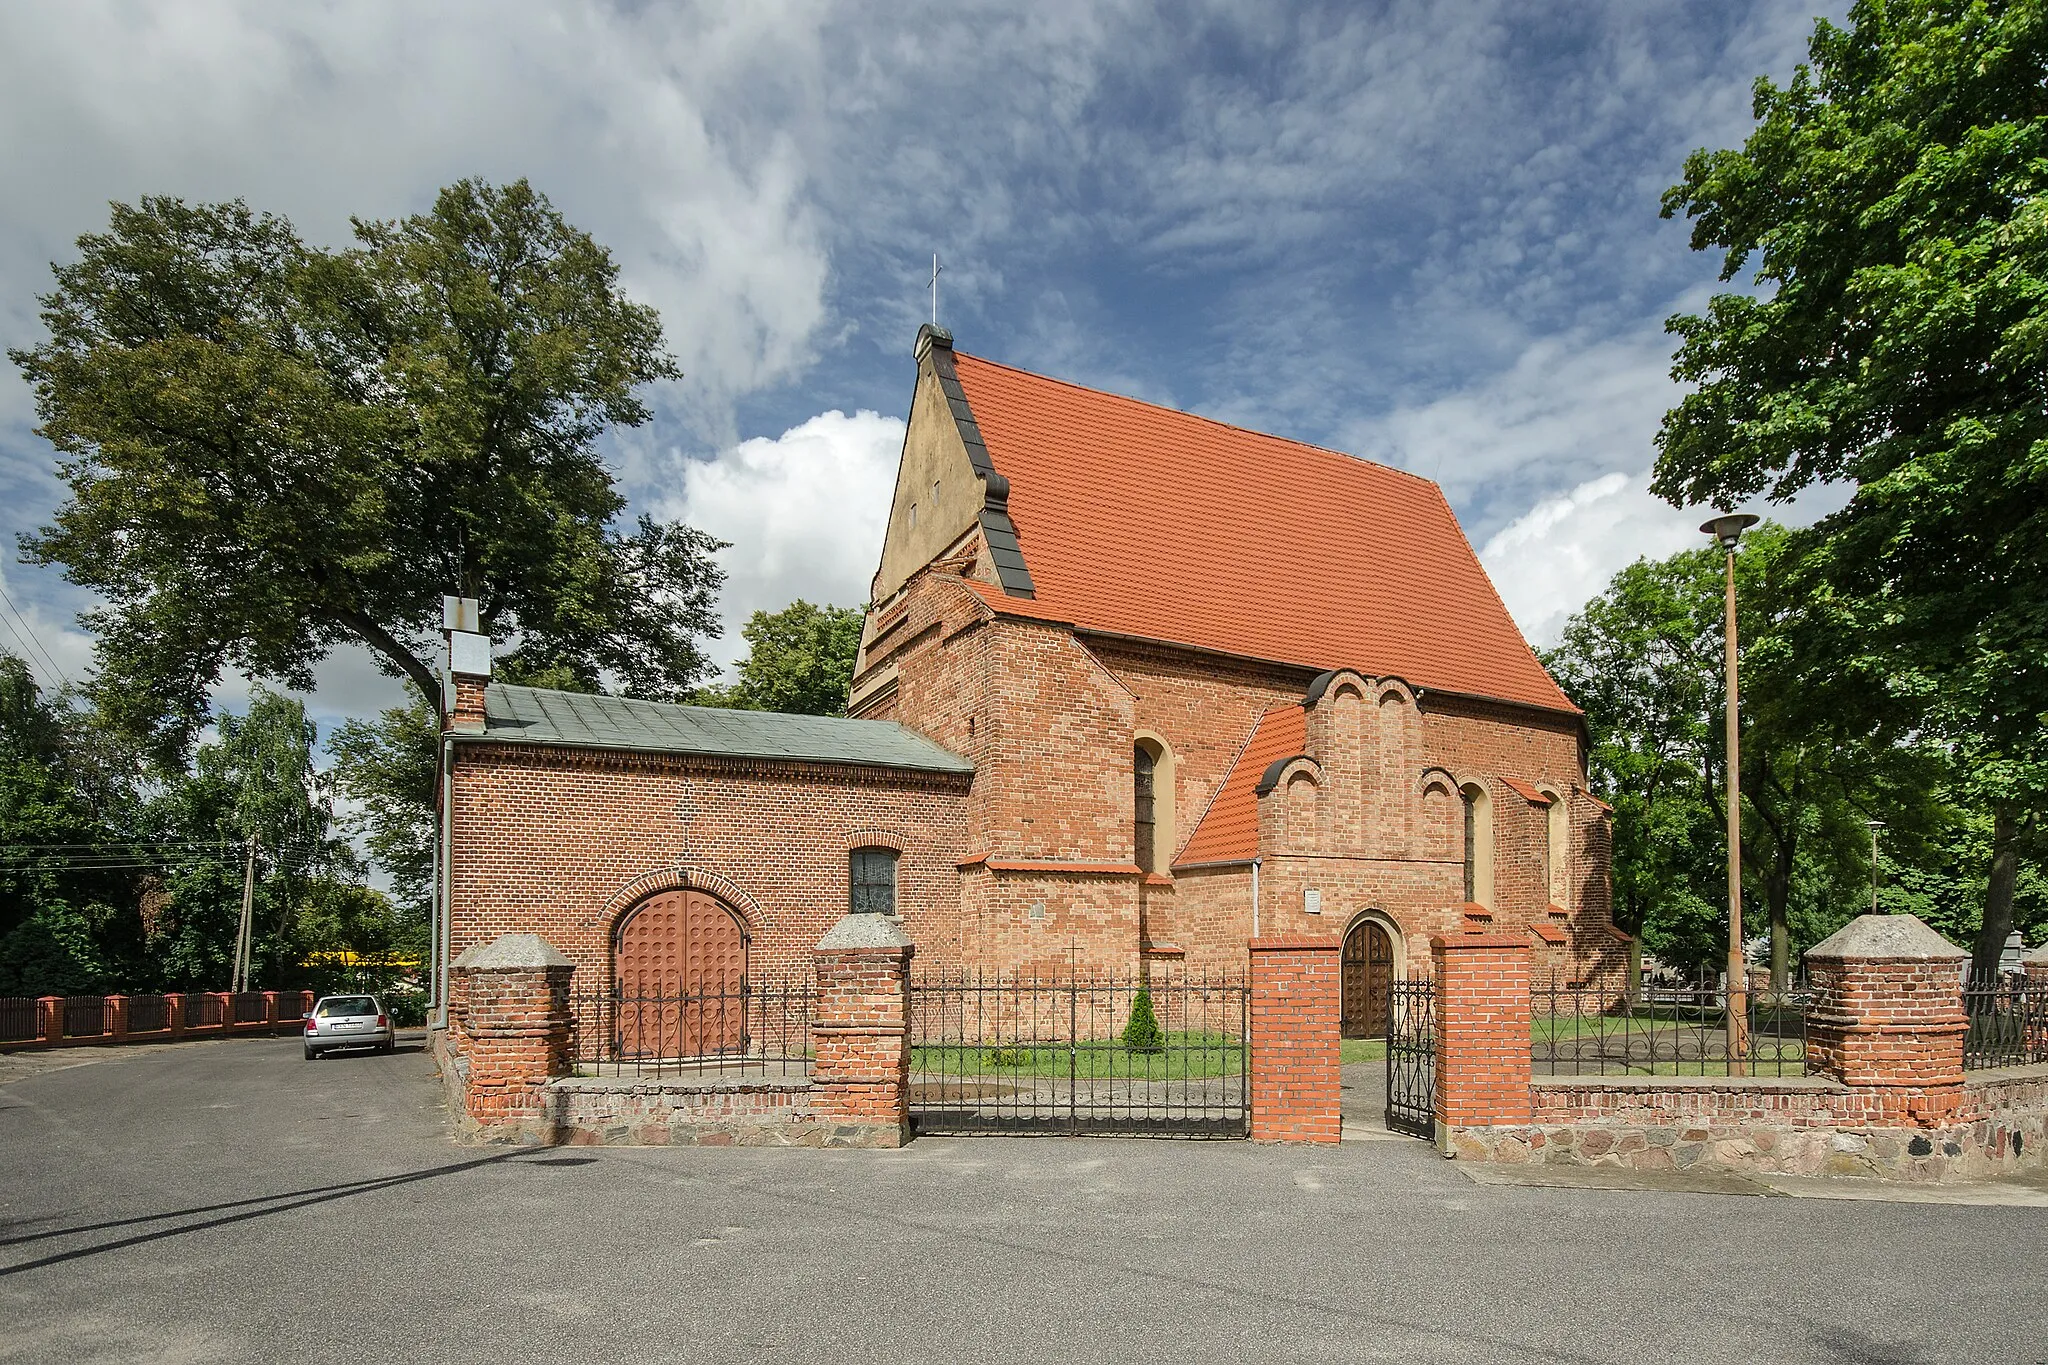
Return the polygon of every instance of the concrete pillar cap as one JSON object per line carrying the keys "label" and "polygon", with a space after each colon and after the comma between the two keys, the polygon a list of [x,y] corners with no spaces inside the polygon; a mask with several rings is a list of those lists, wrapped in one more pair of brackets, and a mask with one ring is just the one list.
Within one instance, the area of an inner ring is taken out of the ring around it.
{"label": "concrete pillar cap", "polygon": [[2048,965],[2048,940],[2024,955],[2021,960],[2024,963],[2031,963]]}
{"label": "concrete pillar cap", "polygon": [[1967,958],[1969,954],[1944,938],[1918,917],[1908,914],[1890,915],[1865,913],[1805,952],[1805,958],[1898,960],[1955,961]]}
{"label": "concrete pillar cap", "polygon": [[556,967],[570,967],[574,964],[537,933],[507,933],[486,945],[474,946],[460,955],[451,966],[473,970],[526,970]]}
{"label": "concrete pillar cap", "polygon": [[869,912],[857,913],[849,912],[843,916],[816,945],[818,951],[836,951],[870,949],[893,949],[912,947],[913,942],[893,916]]}

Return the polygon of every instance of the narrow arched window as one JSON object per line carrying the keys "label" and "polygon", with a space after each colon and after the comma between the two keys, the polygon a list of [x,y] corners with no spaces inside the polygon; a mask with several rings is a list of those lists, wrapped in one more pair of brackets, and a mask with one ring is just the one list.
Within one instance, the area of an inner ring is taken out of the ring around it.
{"label": "narrow arched window", "polygon": [[1493,833],[1490,800],[1484,787],[1476,782],[1461,788],[1464,810],[1464,889],[1466,901],[1491,908],[1493,901]]}
{"label": "narrow arched window", "polygon": [[897,914],[897,851],[888,848],[872,847],[852,850],[850,854],[850,910],[855,913]]}
{"label": "narrow arched window", "polygon": [[1134,747],[1133,758],[1134,798],[1134,855],[1137,866],[1146,873],[1155,872],[1157,863],[1156,757],[1147,746],[1140,744]]}
{"label": "narrow arched window", "polygon": [[1548,792],[1552,799],[1547,812],[1546,864],[1548,895],[1551,904],[1562,909],[1569,909],[1570,880],[1569,835],[1569,812],[1567,803],[1560,793]]}

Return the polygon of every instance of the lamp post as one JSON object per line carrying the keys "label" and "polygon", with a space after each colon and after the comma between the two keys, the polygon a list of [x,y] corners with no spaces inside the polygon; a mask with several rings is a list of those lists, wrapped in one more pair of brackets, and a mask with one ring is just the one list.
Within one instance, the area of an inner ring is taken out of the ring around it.
{"label": "lamp post", "polygon": [[1727,513],[1705,521],[1700,530],[1716,539],[1725,552],[1725,610],[1724,633],[1726,783],[1729,932],[1725,1012],[1730,1075],[1745,1075],[1748,1042],[1746,957],[1743,946],[1740,835],[1740,774],[1739,755],[1735,554],[1741,534],[1760,519],[1752,513]]}
{"label": "lamp post", "polygon": [[1886,827],[1885,822],[1875,819],[1865,820],[1871,835],[1871,914],[1879,914],[1879,866],[1878,862],[1879,850],[1878,846],[1879,832]]}

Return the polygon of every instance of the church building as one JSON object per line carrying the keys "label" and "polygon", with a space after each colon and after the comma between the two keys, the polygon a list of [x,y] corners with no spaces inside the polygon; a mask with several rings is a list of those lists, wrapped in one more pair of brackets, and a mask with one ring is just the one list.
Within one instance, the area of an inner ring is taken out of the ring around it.
{"label": "church building", "polygon": [[801,972],[817,939],[849,908],[899,916],[923,970],[1243,973],[1251,938],[1309,935],[1343,940],[1343,1031],[1367,1037],[1385,1029],[1389,983],[1428,968],[1429,938],[1483,927],[1529,934],[1539,972],[1573,982],[1620,971],[1627,943],[1609,919],[1609,810],[1587,789],[1583,720],[1520,635],[1434,482],[1365,460],[1047,378],[956,351],[947,332],[925,326],[916,338],[916,390],[845,719],[725,711],[494,685],[476,636],[455,635],[444,813],[446,915],[440,960],[513,930],[537,931],[578,964],[578,989],[702,989],[744,974]]}

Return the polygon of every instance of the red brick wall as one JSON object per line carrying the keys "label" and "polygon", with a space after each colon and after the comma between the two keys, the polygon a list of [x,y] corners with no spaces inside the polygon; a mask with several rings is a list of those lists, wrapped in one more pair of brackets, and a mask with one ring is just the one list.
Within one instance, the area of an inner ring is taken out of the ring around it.
{"label": "red brick wall", "polygon": [[1251,986],[1251,1137],[1262,1141],[1337,1142],[1341,1132],[1340,1043],[1338,1034],[1340,945],[1334,938],[1274,938],[1255,939],[1249,946]]}
{"label": "red brick wall", "polygon": [[1440,1134],[1460,1128],[1528,1124],[1532,1067],[1530,1047],[1530,945],[1524,935],[1492,933],[1437,937],[1431,945],[1438,990],[1437,1008],[1436,1113]]}
{"label": "red brick wall", "polygon": [[643,895],[679,884],[675,868],[737,910],[751,935],[750,958],[755,974],[808,976],[811,948],[848,908],[848,847],[882,837],[900,844],[897,904],[906,930],[931,962],[958,961],[961,948],[957,862],[964,855],[965,782],[882,772],[788,765],[693,762],[656,756],[477,743],[457,746],[450,956],[507,932],[538,932],[578,965],[577,991],[601,990],[609,977],[610,928]]}
{"label": "red brick wall", "polygon": [[815,1050],[812,1072],[814,1112],[825,1122],[895,1128],[897,1144],[907,1136],[908,1058],[908,972],[912,949],[818,950],[814,956],[818,992],[812,1027]]}
{"label": "red brick wall", "polygon": [[1960,996],[1966,961],[1810,958],[1808,964],[1813,1000],[1807,1018],[1807,1052],[1810,1069],[1867,1092],[1869,1105],[1912,1123],[1941,1122],[1962,1106],[1964,1043],[1968,1022]]}
{"label": "red brick wall", "polygon": [[523,1136],[545,1128],[545,1082],[569,1071],[569,967],[468,971],[462,1053],[469,1066],[465,1095],[468,1123],[480,1136],[504,1138]]}

